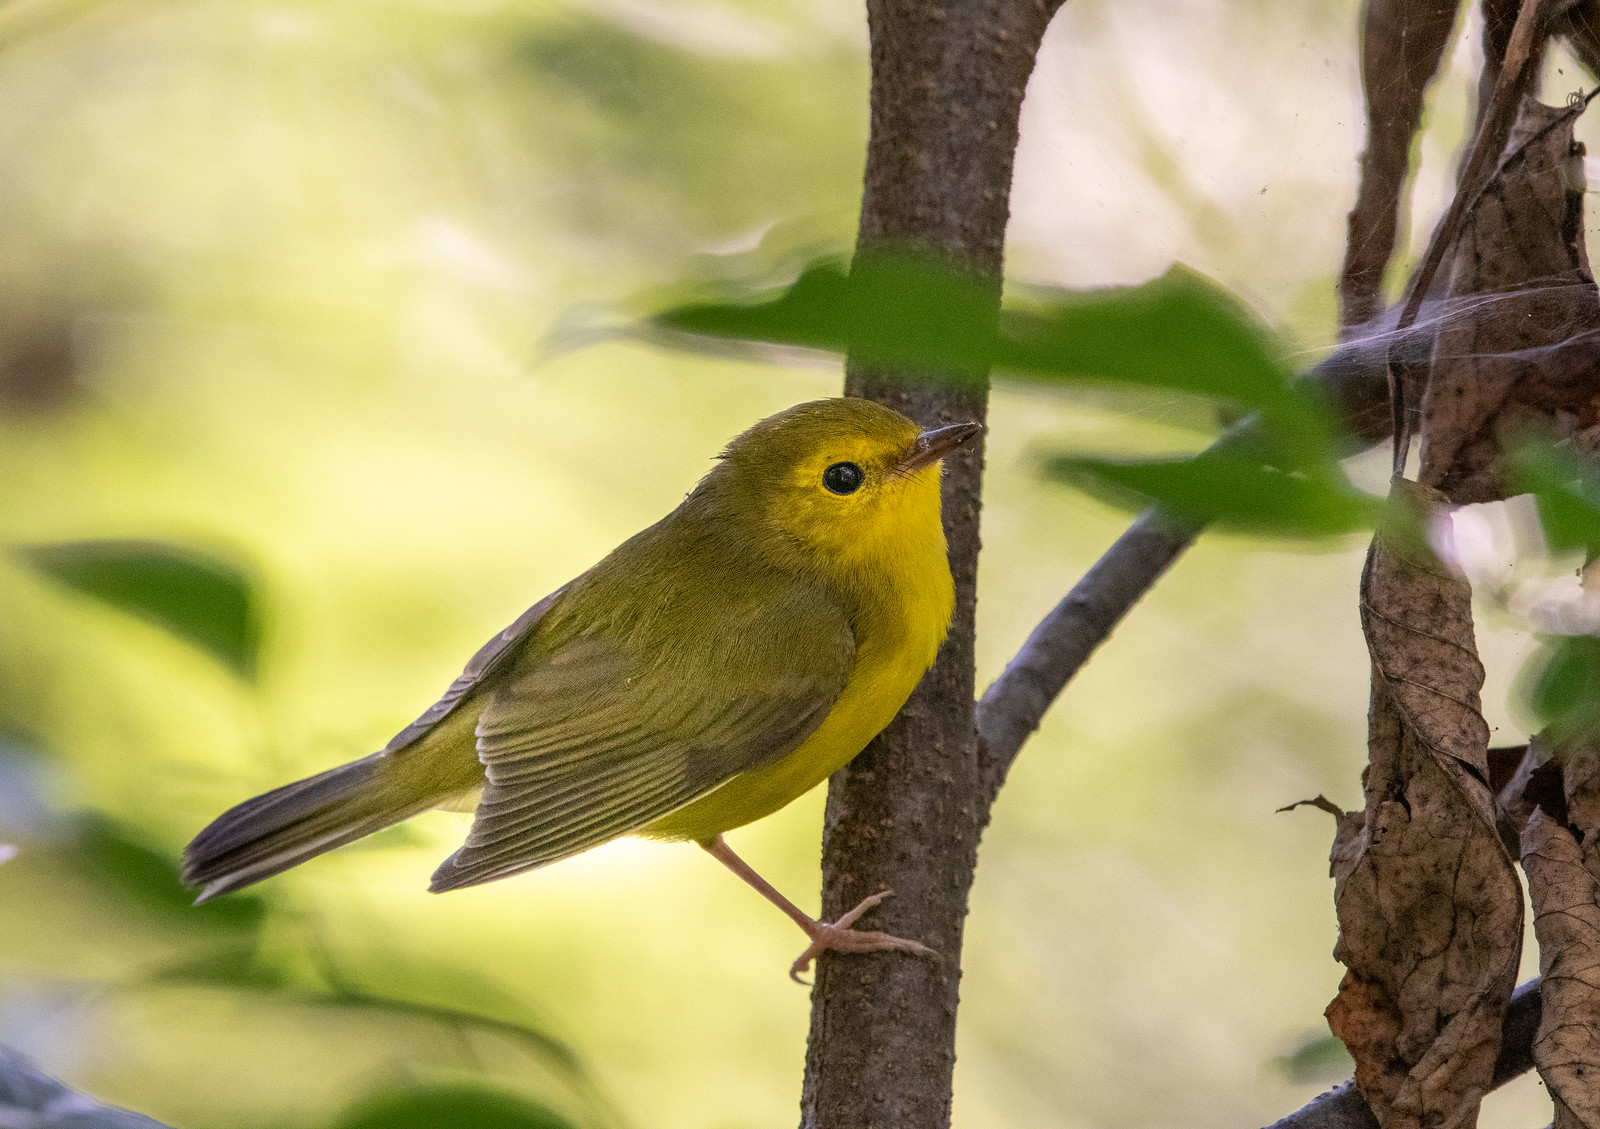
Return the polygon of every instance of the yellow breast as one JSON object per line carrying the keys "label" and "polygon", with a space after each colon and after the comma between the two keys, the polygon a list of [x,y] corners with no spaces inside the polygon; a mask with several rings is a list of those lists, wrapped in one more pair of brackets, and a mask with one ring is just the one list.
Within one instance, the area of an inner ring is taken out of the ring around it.
{"label": "yellow breast", "polygon": [[908,509],[894,536],[861,548],[860,572],[883,580],[852,621],[857,651],[851,677],[823,723],[796,749],[771,765],[738,775],[713,792],[644,828],[637,834],[656,839],[706,841],[772,813],[816,786],[858,754],[894,717],[932,663],[947,631],[955,599],[938,509],[938,468],[930,468],[931,487],[908,491]]}

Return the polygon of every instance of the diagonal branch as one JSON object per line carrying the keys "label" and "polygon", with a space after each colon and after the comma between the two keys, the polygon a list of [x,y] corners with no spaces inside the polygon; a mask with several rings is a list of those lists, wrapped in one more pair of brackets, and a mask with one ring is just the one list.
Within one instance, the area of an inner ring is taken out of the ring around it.
{"label": "diagonal branch", "polygon": [[[1014,759],[1066,685],[1126,614],[1193,541],[1201,529],[1182,525],[1153,508],[1145,510],[1038,625],[998,678],[984,692],[976,710],[976,724],[983,743],[981,769],[987,802],[995,798]],[[1367,445],[1387,437],[1389,424],[1387,366],[1390,350],[1423,363],[1431,352],[1438,319],[1427,317],[1397,336],[1391,329],[1394,310],[1370,323],[1377,329],[1351,339],[1299,378],[1327,404],[1346,434]],[[1231,429],[1212,447],[1240,442],[1252,430],[1247,420]]]}
{"label": "diagonal branch", "polygon": [[1180,525],[1153,507],[1144,511],[1039,624],[999,677],[985,691],[977,707],[976,724],[983,743],[981,769],[986,797],[992,802],[1023,743],[1035,731],[1053,701],[1125,614],[1195,539],[1200,529]]}
{"label": "diagonal branch", "polygon": [[[983,745],[981,770],[989,801],[996,796],[1014,759],[1066,685],[1127,613],[1202,531],[1182,527],[1153,508],[1144,511],[1040,623],[977,704],[976,723]],[[1389,360],[1413,370],[1427,365],[1439,330],[1455,317],[1474,315],[1472,304],[1429,298],[1412,324],[1398,328],[1401,309],[1397,304],[1363,326],[1324,359],[1304,372],[1298,382],[1319,397],[1357,450],[1389,438],[1392,421],[1388,389]],[[1405,382],[1408,414],[1418,411],[1422,389],[1418,381]],[[1247,420],[1217,440],[1217,444],[1240,442],[1250,431]],[[1600,341],[1593,345],[1594,364],[1600,368]]]}

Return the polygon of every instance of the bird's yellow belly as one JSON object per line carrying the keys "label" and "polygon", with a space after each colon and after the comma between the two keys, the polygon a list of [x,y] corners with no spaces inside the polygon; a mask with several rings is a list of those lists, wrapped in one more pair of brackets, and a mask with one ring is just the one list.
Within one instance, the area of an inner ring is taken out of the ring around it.
{"label": "bird's yellow belly", "polygon": [[836,703],[817,730],[790,754],[762,768],[735,776],[720,788],[640,830],[637,835],[658,839],[703,841],[771,814],[819,784],[860,752],[894,717],[933,662],[948,625],[951,600],[949,573],[941,567],[943,585],[936,583],[907,601],[897,628],[870,633],[885,642],[858,649],[853,673]]}

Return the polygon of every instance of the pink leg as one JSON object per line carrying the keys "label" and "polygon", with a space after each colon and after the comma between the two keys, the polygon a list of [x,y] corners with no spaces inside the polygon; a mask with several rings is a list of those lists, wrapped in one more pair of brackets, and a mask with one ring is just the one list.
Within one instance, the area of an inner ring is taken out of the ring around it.
{"label": "pink leg", "polygon": [[938,958],[938,953],[919,943],[879,932],[857,931],[851,927],[864,913],[892,895],[892,891],[884,890],[870,896],[833,923],[824,923],[811,918],[778,891],[728,847],[719,834],[714,840],[699,843],[705,850],[781,910],[806,932],[812,942],[791,966],[790,975],[797,983],[807,983],[799,978],[814,958],[827,951],[847,952],[900,951]]}

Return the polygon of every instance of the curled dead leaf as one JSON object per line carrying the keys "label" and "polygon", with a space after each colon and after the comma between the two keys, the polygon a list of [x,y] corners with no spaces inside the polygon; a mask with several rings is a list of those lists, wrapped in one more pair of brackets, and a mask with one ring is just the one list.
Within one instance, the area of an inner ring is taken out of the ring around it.
{"label": "curled dead leaf", "polygon": [[1600,1125],[1600,882],[1595,877],[1596,855],[1594,843],[1584,846],[1568,830],[1541,809],[1535,812],[1522,836],[1523,864],[1528,876],[1544,985],[1541,1024],[1533,1046],[1534,1060],[1556,1103],[1556,1129],[1594,1129]]}
{"label": "curled dead leaf", "polygon": [[1540,762],[1537,770],[1520,774],[1527,781],[1518,799],[1511,798],[1508,805],[1531,810],[1520,835],[1521,858],[1528,880],[1544,985],[1542,1018],[1533,1045],[1533,1058],[1555,1102],[1555,1129],[1600,1129],[1600,751],[1592,741],[1574,741],[1543,757],[1536,737],[1528,760]]}
{"label": "curled dead leaf", "polygon": [[1446,303],[1454,312],[1439,329],[1422,409],[1422,462],[1419,480],[1442,490],[1456,504],[1504,498],[1506,487],[1498,456],[1507,440],[1529,427],[1580,432],[1600,424],[1593,377],[1596,340],[1600,338],[1600,294],[1589,271],[1583,235],[1583,146],[1572,138],[1579,107],[1554,108],[1525,97],[1498,168],[1466,218],[1454,252]]}
{"label": "curled dead leaf", "polygon": [[1381,283],[1395,243],[1402,190],[1407,175],[1413,138],[1421,121],[1425,91],[1437,71],[1460,5],[1453,0],[1372,0],[1365,12],[1362,33],[1362,69],[1367,121],[1367,146],[1361,157],[1361,177],[1357,200],[1348,218],[1347,252],[1340,279],[1341,325],[1352,326],[1368,321],[1379,312]]}
{"label": "curled dead leaf", "polygon": [[1341,936],[1334,954],[1349,969],[1326,1016],[1356,1061],[1356,1082],[1384,1129],[1473,1126],[1482,1097],[1490,1088],[1506,1004],[1513,990],[1521,940],[1522,904],[1520,881],[1498,831],[1489,786],[1488,731],[1478,703],[1484,671],[1476,656],[1469,587],[1435,560],[1420,538],[1407,536],[1444,502],[1437,491],[1396,479],[1389,504],[1399,518],[1375,537],[1363,575],[1361,609],[1373,669],[1365,811],[1341,819],[1331,859]]}

